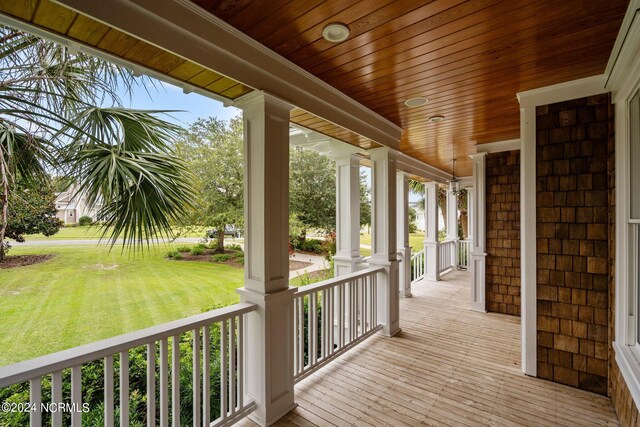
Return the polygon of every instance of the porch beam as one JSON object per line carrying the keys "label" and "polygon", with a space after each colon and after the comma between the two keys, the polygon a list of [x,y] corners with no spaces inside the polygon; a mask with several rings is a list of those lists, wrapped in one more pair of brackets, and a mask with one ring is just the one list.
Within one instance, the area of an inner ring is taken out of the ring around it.
{"label": "porch beam", "polygon": [[250,399],[256,402],[257,408],[249,417],[260,426],[270,425],[294,408],[293,355],[292,351],[293,333],[293,288],[289,288],[288,220],[289,202],[289,115],[292,105],[265,93],[256,91],[244,96],[237,104],[243,111],[245,159],[244,205],[245,209],[245,287],[237,290],[243,302],[255,303],[259,309],[247,315],[245,341],[245,347],[252,350],[245,353],[246,374],[244,383],[245,401]]}
{"label": "porch beam", "polygon": [[383,327],[382,334],[389,337],[396,335],[400,331],[399,320],[399,264],[397,260],[396,221],[396,153],[388,148],[384,147],[370,150],[372,181],[372,254],[369,264],[373,267],[382,267],[385,271],[378,277],[378,318]]}
{"label": "porch beam", "polygon": [[470,260],[469,268],[471,273],[471,310],[482,312],[486,312],[486,218],[486,156],[486,152],[469,155],[473,162],[473,187],[468,193],[469,195],[468,206],[470,206],[470,218],[471,222],[469,234],[472,240]]}
{"label": "porch beam", "polygon": [[277,96],[302,109],[388,147],[398,148],[403,129],[349,97],[266,47],[189,0],[107,0],[97,1],[75,0],[54,0],[59,3],[77,12],[94,18],[108,25],[251,87]]}
{"label": "porch beam", "polygon": [[440,280],[438,264],[439,251],[438,232],[439,213],[438,206],[438,182],[428,182],[424,184],[425,204],[424,212],[425,218],[425,238],[424,242],[425,278],[428,280]]}

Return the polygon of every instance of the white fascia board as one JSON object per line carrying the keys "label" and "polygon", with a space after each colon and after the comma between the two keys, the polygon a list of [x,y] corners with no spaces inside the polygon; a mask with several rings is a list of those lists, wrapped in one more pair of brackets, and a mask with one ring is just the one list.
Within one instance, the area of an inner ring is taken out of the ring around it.
{"label": "white fascia board", "polygon": [[451,175],[439,169],[425,163],[400,152],[397,152],[397,161],[396,166],[398,170],[406,172],[413,175],[419,176],[431,181],[435,181],[441,183],[445,183],[451,179]]}
{"label": "white fascia board", "polygon": [[[608,78],[606,85],[608,88],[612,83],[612,76],[614,79],[627,76],[620,76],[619,73],[621,64],[625,65],[629,60],[633,58],[627,48],[629,44],[629,36],[632,28],[640,18],[640,0],[631,0],[629,4],[612,50],[604,73]],[[617,77],[613,75],[618,74]]]}
{"label": "white fascia board", "polygon": [[252,88],[272,94],[304,110],[391,148],[397,148],[401,137],[401,128],[314,76],[188,0],[107,0],[97,1],[75,0],[54,0],[54,1],[145,41],[242,83]]}
{"label": "white fascia board", "polygon": [[183,89],[184,93],[196,93],[220,102],[226,107],[230,105],[230,99],[162,73],[147,67],[142,66],[122,57],[116,56],[92,46],[75,41],[59,34],[26,22],[19,20],[7,15],[0,13],[0,24],[6,25],[29,33],[67,47],[70,51],[77,52],[82,52],[92,56],[126,68],[132,71],[135,76],[145,75]]}
{"label": "white fascia board", "polygon": [[477,152],[482,152],[491,153],[502,152],[507,151],[520,150],[521,144],[520,139],[513,139],[511,140],[500,141],[476,145]]}
{"label": "white fascia board", "polygon": [[607,92],[605,87],[606,79],[605,74],[593,76],[549,86],[518,93],[517,96],[521,108],[535,107],[595,95],[601,94]]}

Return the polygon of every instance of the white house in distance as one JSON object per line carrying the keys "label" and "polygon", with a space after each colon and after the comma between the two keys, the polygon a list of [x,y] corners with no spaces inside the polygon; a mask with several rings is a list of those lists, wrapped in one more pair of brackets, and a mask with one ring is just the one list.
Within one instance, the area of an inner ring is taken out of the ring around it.
{"label": "white house in distance", "polygon": [[55,203],[57,211],[56,217],[65,223],[65,225],[77,224],[80,217],[85,216],[91,217],[94,221],[98,219],[97,214],[101,207],[101,203],[91,207],[88,203],[84,193],[77,193],[77,189],[75,186],[71,186],[65,191],[59,193],[55,199]]}

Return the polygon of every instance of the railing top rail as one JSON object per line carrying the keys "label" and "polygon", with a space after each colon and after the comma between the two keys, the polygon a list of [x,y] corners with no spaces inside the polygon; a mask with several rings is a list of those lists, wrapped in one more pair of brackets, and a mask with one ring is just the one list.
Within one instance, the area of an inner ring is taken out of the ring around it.
{"label": "railing top rail", "polygon": [[240,303],[211,311],[125,334],[40,357],[10,365],[0,367],[0,388],[5,387],[95,360],[124,351],[165,338],[179,334],[256,310],[258,305],[246,303]]}
{"label": "railing top rail", "polygon": [[412,260],[413,260],[418,257],[422,255],[424,253],[424,249],[421,250],[412,254],[411,259]]}
{"label": "railing top rail", "polygon": [[303,296],[339,285],[343,283],[347,283],[351,280],[363,277],[383,271],[384,269],[380,267],[373,267],[364,270],[329,279],[297,288],[295,295],[297,297]]}

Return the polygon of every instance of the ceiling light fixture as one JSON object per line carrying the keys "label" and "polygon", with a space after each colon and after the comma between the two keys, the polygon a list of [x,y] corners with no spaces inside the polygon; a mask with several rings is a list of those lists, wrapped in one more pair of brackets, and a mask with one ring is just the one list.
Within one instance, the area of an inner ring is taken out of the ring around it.
{"label": "ceiling light fixture", "polygon": [[456,178],[455,173],[455,165],[456,159],[454,158],[452,159],[451,160],[453,165],[452,168],[452,176],[450,180],[448,181],[449,185],[449,189],[450,193],[454,196],[458,195],[460,191],[460,183],[458,179]]}
{"label": "ceiling light fixture", "polygon": [[445,117],[441,115],[437,115],[429,117],[428,121],[432,123],[436,123],[444,121]]}
{"label": "ceiling light fixture", "polygon": [[428,103],[428,99],[424,97],[416,97],[408,99],[403,103],[407,106],[410,107],[417,107],[422,106]]}
{"label": "ceiling light fixture", "polygon": [[324,39],[330,42],[334,43],[338,43],[344,41],[348,38],[349,34],[349,30],[348,26],[342,23],[330,23],[324,27],[322,34]]}

